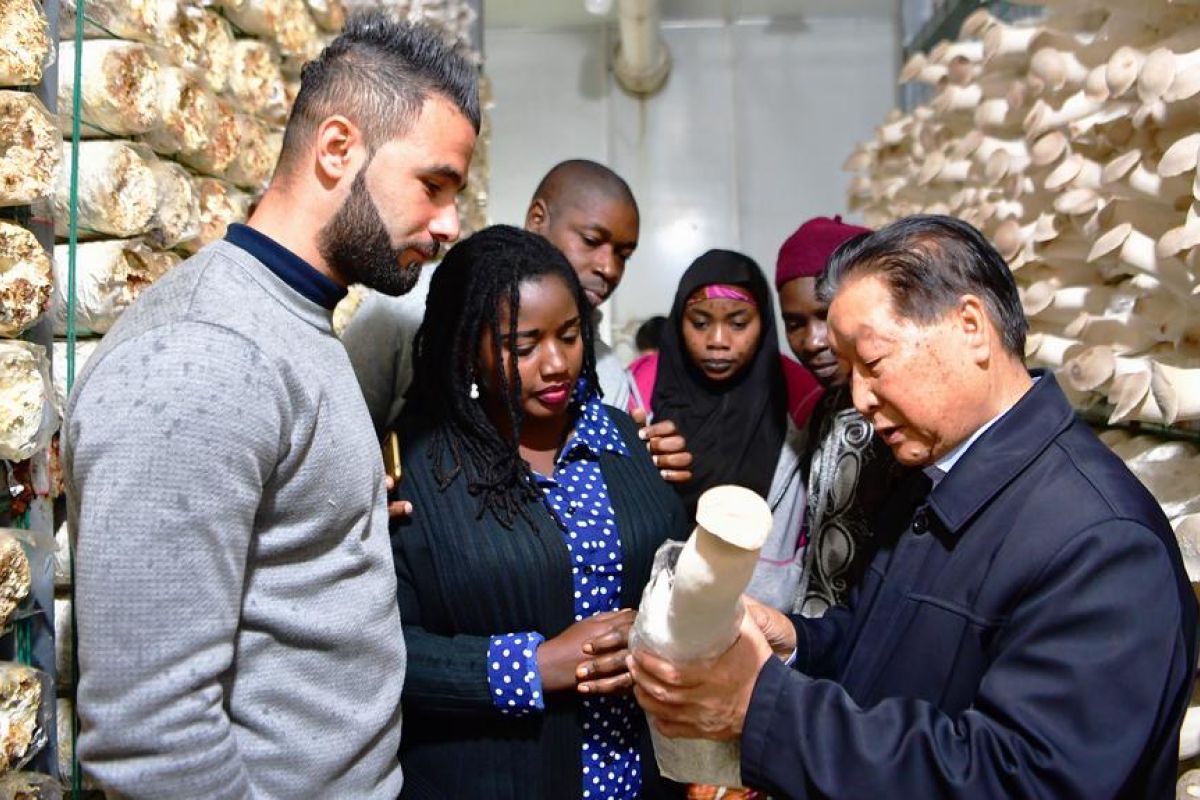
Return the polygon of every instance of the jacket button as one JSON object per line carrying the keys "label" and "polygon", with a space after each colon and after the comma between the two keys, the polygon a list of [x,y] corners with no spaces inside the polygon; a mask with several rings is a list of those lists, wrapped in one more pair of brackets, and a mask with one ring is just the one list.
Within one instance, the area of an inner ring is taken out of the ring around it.
{"label": "jacket button", "polygon": [[917,514],[914,519],[912,525],[913,532],[918,535],[927,532],[929,526],[926,514],[923,510]]}

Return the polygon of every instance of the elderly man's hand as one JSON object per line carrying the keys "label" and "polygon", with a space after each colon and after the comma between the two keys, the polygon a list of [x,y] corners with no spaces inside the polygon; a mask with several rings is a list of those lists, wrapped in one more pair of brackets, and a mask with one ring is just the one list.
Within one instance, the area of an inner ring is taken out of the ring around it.
{"label": "elderly man's hand", "polygon": [[635,652],[627,661],[635,682],[634,694],[639,704],[653,719],[653,724],[664,735],[675,738],[731,739],[740,736],[753,689],[763,664],[772,657],[772,648],[749,613],[743,616],[737,640],[721,655],[713,659],[678,665],[644,651]]}
{"label": "elderly man's hand", "polygon": [[767,640],[776,656],[785,661],[791,658],[797,648],[797,636],[795,626],[783,613],[752,598],[743,594],[742,600],[746,613],[757,625]]}
{"label": "elderly man's hand", "polygon": [[663,480],[672,483],[683,483],[692,479],[691,467],[693,460],[692,454],[688,452],[685,438],[680,434],[674,422],[666,420],[647,425],[647,414],[643,409],[637,409],[632,412],[633,419],[640,426],[639,437],[646,442],[655,465],[658,469]]}

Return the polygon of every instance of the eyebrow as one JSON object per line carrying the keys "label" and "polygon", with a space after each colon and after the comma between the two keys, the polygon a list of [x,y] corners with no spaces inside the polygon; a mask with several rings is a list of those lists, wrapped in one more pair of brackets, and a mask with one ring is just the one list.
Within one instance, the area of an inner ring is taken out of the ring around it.
{"label": "eyebrow", "polygon": [[578,228],[597,234],[613,243],[616,247],[632,251],[637,249],[638,244],[638,240],[628,241],[617,240],[615,236],[611,230],[601,223],[594,221],[583,222]]}
{"label": "eyebrow", "polygon": [[[542,333],[541,329],[532,329],[517,331],[514,338],[530,338],[538,336]],[[581,318],[577,315],[564,323],[558,330],[563,330],[581,324]]]}
{"label": "eyebrow", "polygon": [[443,178],[451,182],[460,189],[464,187],[466,182],[463,175],[456,169],[448,165],[437,165],[423,170],[424,174]]}

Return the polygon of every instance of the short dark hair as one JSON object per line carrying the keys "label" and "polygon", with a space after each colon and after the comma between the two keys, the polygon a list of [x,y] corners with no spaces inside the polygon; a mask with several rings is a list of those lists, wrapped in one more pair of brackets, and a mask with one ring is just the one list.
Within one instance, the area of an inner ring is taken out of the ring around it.
{"label": "short dark hair", "polygon": [[361,129],[371,154],[382,143],[407,133],[430,94],[439,94],[455,105],[479,132],[480,122],[477,69],[445,43],[436,31],[428,26],[401,22],[382,9],[372,9],[350,15],[341,34],[301,69],[301,83],[285,131],[279,165],[286,166],[306,147],[320,122],[334,114],[343,114]]}
{"label": "short dark hair", "polygon": [[999,330],[1004,348],[1022,362],[1028,325],[1011,271],[1001,255],[975,227],[961,220],[943,215],[915,215],[897,221],[875,232],[846,242],[834,252],[817,286],[818,301],[828,305],[845,282],[851,278],[877,274],[887,283],[896,314],[920,324],[934,323],[953,309],[963,295],[972,294],[980,297],[988,314]]}
{"label": "short dark hair", "polygon": [[611,169],[600,163],[585,159],[570,159],[557,164],[548,171],[536,188],[531,202],[541,199],[552,213],[559,204],[568,204],[576,202],[585,195],[595,193],[628,205],[636,214],[640,214],[636,200],[627,182]]}
{"label": "short dark hair", "polygon": [[[444,488],[462,472],[471,495],[479,499],[478,516],[490,511],[503,526],[510,528],[517,517],[526,515],[527,503],[541,496],[518,449],[522,418],[516,340],[521,284],[551,276],[563,280],[579,308],[583,365],[577,401],[599,395],[594,356],[594,337],[590,308],[575,271],[557,248],[539,235],[506,225],[495,225],[479,231],[451,248],[434,272],[427,297],[425,314],[413,345],[414,372],[402,418],[402,426],[410,419],[432,429],[430,451],[436,481]],[[483,411],[482,403],[469,397],[471,381],[481,382],[474,372],[485,329],[490,332],[495,365],[503,364],[502,347],[510,353],[510,370],[496,375],[511,433],[503,435]],[[501,308],[506,305],[511,309],[507,329],[500,329]]]}
{"label": "short dark hair", "polygon": [[658,349],[661,341],[663,328],[668,319],[660,314],[646,319],[638,328],[635,335],[635,346],[639,351],[643,350]]}

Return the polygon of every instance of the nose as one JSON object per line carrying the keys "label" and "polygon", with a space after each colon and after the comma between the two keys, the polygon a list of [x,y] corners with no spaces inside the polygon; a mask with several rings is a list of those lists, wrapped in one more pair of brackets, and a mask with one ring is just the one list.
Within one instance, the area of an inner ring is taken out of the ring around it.
{"label": "nose", "polygon": [[857,370],[851,370],[851,394],[854,407],[861,414],[869,419],[872,414],[879,409],[880,404],[872,389],[869,381]]}
{"label": "nose", "polygon": [[815,320],[809,322],[806,335],[803,342],[803,347],[805,351],[812,354],[816,354],[829,348],[826,322]]}
{"label": "nose", "polygon": [[619,282],[623,272],[623,264],[615,249],[610,244],[597,249],[594,268],[612,287]]}
{"label": "nose", "polygon": [[434,240],[446,243],[454,242],[459,238],[460,230],[460,221],[456,203],[452,201],[440,208],[430,222],[428,229]]}
{"label": "nose", "polygon": [[706,344],[709,350],[727,350],[730,346],[730,333],[726,325],[717,324],[712,326]]}
{"label": "nose", "polygon": [[568,362],[567,355],[562,345],[558,343],[551,343],[544,350],[545,355],[540,365],[543,378],[548,379],[559,377],[567,372]]}

